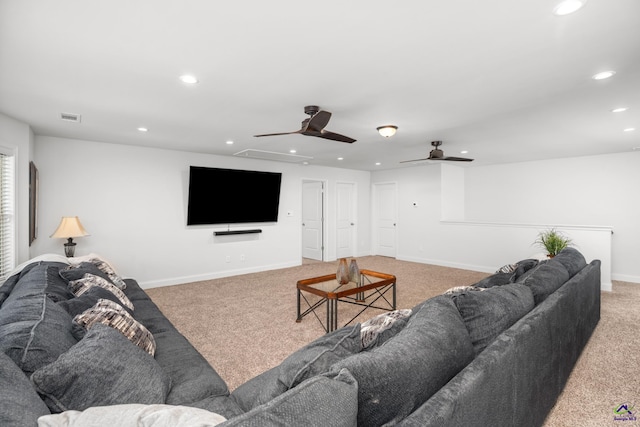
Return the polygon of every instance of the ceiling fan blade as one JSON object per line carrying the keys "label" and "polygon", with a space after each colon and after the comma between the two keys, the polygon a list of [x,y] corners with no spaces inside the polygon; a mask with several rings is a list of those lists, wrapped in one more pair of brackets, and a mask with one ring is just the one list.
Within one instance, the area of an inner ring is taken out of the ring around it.
{"label": "ceiling fan blade", "polygon": [[254,135],[254,137],[276,136],[283,135],[298,134],[302,133],[302,130],[297,130],[299,131],[288,132],[280,133],[276,133],[264,134]]}
{"label": "ceiling fan blade", "polygon": [[325,131],[324,130],[314,135],[312,135],[322,138],[336,141],[348,143],[352,143],[356,141],[355,139],[339,134],[333,132]]}
{"label": "ceiling fan blade", "polygon": [[407,163],[423,161],[430,160],[433,160],[429,158],[424,158],[422,159],[417,159],[404,161],[400,161],[400,163]]}
{"label": "ceiling fan blade", "polygon": [[332,114],[327,111],[318,111],[318,112],[309,119],[308,118],[307,130],[316,131],[320,132],[325,128],[328,123],[330,119]]}
{"label": "ceiling fan blade", "polygon": [[455,161],[462,161],[466,162],[473,161],[474,159],[458,157],[443,157],[441,158],[433,159],[431,160],[436,160]]}

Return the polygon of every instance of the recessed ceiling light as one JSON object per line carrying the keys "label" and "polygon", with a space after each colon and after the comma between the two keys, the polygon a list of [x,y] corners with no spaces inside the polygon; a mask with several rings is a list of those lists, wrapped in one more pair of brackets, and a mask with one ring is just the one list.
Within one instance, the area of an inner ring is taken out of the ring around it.
{"label": "recessed ceiling light", "polygon": [[381,162],[376,162],[375,164],[376,166],[380,166],[381,164]]}
{"label": "recessed ceiling light", "polygon": [[459,153],[463,154],[467,154],[468,152],[468,150],[463,150]]}
{"label": "recessed ceiling light", "polygon": [[630,132],[635,131],[635,128],[627,128],[622,131],[626,132]]}
{"label": "recessed ceiling light", "polygon": [[554,14],[558,16],[562,16],[567,15],[573,13],[582,8],[585,4],[587,0],[564,0],[559,3],[554,9]]}
{"label": "recessed ceiling light", "polygon": [[295,154],[297,151],[294,149],[292,149],[288,151],[292,154]]}
{"label": "recessed ceiling light", "polygon": [[148,128],[144,127],[139,127],[136,129],[140,132],[148,132]]}
{"label": "recessed ceiling light", "polygon": [[308,161],[304,161],[303,164],[304,165],[309,165],[309,162]]}
{"label": "recessed ceiling light", "polygon": [[233,145],[234,143],[235,142],[231,140],[227,140],[226,143],[228,145]]}
{"label": "recessed ceiling light", "polygon": [[610,71],[604,71],[596,74],[592,76],[592,79],[597,80],[601,80],[609,78],[615,75],[615,71],[608,70]]}
{"label": "recessed ceiling light", "polygon": [[337,160],[341,161],[345,159],[343,157],[339,157],[338,156]]}
{"label": "recessed ceiling light", "polygon": [[183,83],[192,84],[198,83],[198,79],[195,76],[191,75],[183,75],[179,77],[181,78],[180,79]]}
{"label": "recessed ceiling light", "polygon": [[628,108],[626,107],[620,107],[618,108],[612,109],[611,112],[616,113],[627,111]]}

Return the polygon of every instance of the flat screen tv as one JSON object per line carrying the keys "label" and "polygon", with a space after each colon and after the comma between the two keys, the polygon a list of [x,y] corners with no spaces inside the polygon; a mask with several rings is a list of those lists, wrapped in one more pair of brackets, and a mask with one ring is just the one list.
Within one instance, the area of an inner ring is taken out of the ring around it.
{"label": "flat screen tv", "polygon": [[233,224],[242,223],[277,222],[281,184],[281,173],[190,166],[187,225]]}

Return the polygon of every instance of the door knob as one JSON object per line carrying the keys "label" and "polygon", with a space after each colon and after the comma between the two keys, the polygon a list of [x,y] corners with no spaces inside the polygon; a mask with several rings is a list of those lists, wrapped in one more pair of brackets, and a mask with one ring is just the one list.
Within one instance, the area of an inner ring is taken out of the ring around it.
{"label": "door knob", "polygon": [[352,226],[356,225],[352,222],[352,223],[349,224]]}
{"label": "door knob", "polygon": [[302,223],[302,226],[305,226],[305,223]]}

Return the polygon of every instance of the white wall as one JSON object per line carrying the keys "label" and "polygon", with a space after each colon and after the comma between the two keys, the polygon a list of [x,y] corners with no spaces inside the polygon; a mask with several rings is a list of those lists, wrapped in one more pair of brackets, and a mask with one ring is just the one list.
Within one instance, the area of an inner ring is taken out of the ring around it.
{"label": "white wall", "polygon": [[16,207],[16,254],[15,252],[16,265],[29,259],[29,168],[29,164],[33,152],[34,138],[33,133],[28,125],[0,113],[0,146],[15,156],[16,180],[15,185]]}
{"label": "white wall", "polygon": [[[357,229],[358,239],[357,255],[369,254],[370,241],[369,198],[370,176],[368,172],[209,155],[49,137],[36,136],[35,159],[40,174],[39,237],[32,247],[31,256],[49,252],[62,253],[63,240],[47,238],[57,226],[62,216],[78,216],[91,236],[77,239],[76,255],[95,252],[114,263],[121,274],[138,279],[143,287],[166,285],[297,265],[301,264],[301,196],[303,179],[326,180],[328,212],[335,206],[334,190],[336,181],[355,183],[358,189]],[[189,165],[283,172],[279,217],[277,224],[253,224],[238,228],[262,228],[262,234],[213,237],[213,231],[226,228],[210,226],[186,226]],[[335,224],[330,218],[327,225],[327,259],[335,259]],[[288,211],[294,212],[290,218],[286,215]]]}
{"label": "white wall", "polygon": [[[640,153],[622,154],[477,167],[458,168],[464,171],[464,180],[450,170],[451,164],[427,164],[405,169],[372,172],[372,183],[395,181],[398,188],[398,239],[397,258],[402,259],[489,272],[504,264],[534,255],[541,250],[531,244],[542,229],[555,226],[569,234],[588,260],[596,258],[603,260],[603,289],[610,288],[610,278],[640,283],[637,243],[640,239],[640,225],[636,219],[640,204],[634,196],[634,187],[640,180]],[[464,203],[460,203],[459,188],[463,185]],[[562,173],[550,172],[561,167]],[[461,215],[456,209],[465,209]]]}

